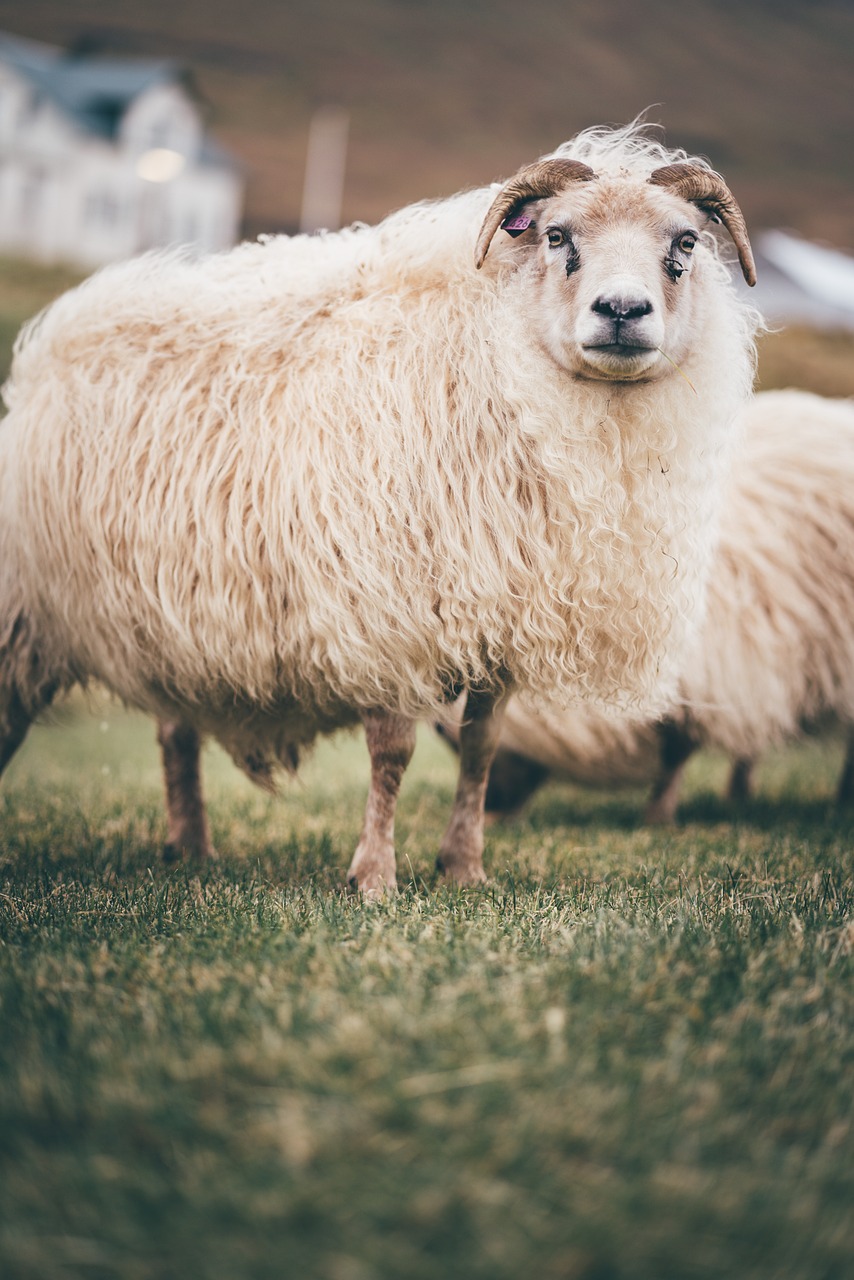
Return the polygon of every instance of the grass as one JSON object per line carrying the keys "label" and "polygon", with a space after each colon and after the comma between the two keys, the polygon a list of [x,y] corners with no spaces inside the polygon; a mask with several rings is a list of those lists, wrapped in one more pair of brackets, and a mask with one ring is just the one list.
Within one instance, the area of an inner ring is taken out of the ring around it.
{"label": "grass", "polygon": [[763,390],[784,387],[796,387],[824,395],[840,397],[854,397],[854,333],[841,331],[817,331],[804,326],[794,325],[763,336],[759,343],[758,389]]}
{"label": "grass", "polygon": [[828,806],[842,748],[831,738],[779,753],[762,765],[759,796],[734,824],[716,795],[725,762],[705,756],[692,765],[683,823],[667,834],[635,828],[639,798],[546,787],[523,819],[491,831],[486,859],[492,881],[484,890],[456,892],[433,883],[432,862],[453,787],[453,761],[425,732],[404,789],[398,835],[401,893],[371,906],[339,889],[358,831],[367,767],[358,738],[323,744],[303,777],[276,800],[253,791],[216,750],[204,762],[219,861],[211,870],[165,869],[157,859],[164,832],[152,725],[105,702],[89,714],[72,702],[53,727],[37,727],[5,777],[0,802],[0,1270],[8,1280],[54,1277],[188,1277],[213,1280],[294,1276],[332,1280],[552,1277],[556,1280],[845,1279],[854,1267],[851,1065],[854,1054],[852,825]]}
{"label": "grass", "polygon": [[5,380],[11,363],[12,347],[21,325],[49,302],[81,279],[82,273],[66,267],[46,267],[25,260],[0,256],[0,383]]}

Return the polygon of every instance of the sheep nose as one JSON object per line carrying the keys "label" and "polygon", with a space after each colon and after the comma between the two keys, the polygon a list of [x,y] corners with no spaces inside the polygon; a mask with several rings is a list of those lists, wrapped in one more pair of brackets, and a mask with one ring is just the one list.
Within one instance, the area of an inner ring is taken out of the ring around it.
{"label": "sheep nose", "polygon": [[648,299],[641,297],[606,296],[601,295],[592,303],[592,310],[596,313],[606,317],[611,320],[620,321],[635,319],[650,314],[653,309],[652,304]]}

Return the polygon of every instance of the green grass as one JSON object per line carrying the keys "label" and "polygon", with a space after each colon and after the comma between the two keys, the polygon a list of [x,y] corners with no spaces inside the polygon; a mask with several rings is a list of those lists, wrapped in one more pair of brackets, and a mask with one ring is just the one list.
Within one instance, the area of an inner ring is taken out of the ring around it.
{"label": "green grass", "polygon": [[49,302],[81,279],[82,273],[66,267],[46,267],[25,260],[0,256],[0,384],[7,377],[11,361],[12,347],[21,325]]}
{"label": "green grass", "polygon": [[41,1277],[352,1280],[521,1280],[668,1280],[844,1280],[854,1271],[852,827],[828,807],[841,747],[831,739],[777,754],[762,766],[759,795],[734,825],[716,794],[725,762],[703,757],[692,766],[683,823],[667,834],[635,829],[639,797],[545,788],[522,819],[489,833],[487,889],[461,892],[433,884],[432,862],[452,792],[453,760],[425,733],[402,795],[398,845],[402,892],[374,906],[348,897],[339,888],[358,830],[368,766],[358,737],[321,745],[302,778],[274,799],[253,791],[217,751],[204,761],[219,862],[209,870],[165,869],[157,858],[164,831],[152,724],[104,703],[87,716],[75,701],[52,727],[37,727],[6,775],[0,795],[0,1267],[5,1280]]}

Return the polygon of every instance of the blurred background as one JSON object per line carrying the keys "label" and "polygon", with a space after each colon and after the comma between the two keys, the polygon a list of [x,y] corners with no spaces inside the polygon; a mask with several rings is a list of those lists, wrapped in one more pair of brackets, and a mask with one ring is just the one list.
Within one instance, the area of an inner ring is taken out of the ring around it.
{"label": "blurred background", "polygon": [[697,0],[678,6],[667,0],[491,0],[245,0],[238,6],[218,0],[154,0],[135,7],[99,0],[0,0],[0,373],[6,369],[9,342],[21,321],[63,286],[100,263],[161,243],[190,242],[214,250],[242,237],[378,218],[407,202],[495,180],[592,123],[623,123],[643,110],[664,127],[667,143],[707,156],[729,181],[746,215],[759,261],[758,305],[787,331],[762,346],[762,386],[795,384],[832,394],[854,394],[854,91],[854,4],[849,0]]}

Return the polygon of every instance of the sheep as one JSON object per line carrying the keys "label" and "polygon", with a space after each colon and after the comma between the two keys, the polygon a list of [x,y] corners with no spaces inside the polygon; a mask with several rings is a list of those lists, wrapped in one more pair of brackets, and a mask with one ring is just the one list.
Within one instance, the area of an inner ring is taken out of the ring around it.
{"label": "sheep", "polygon": [[[190,794],[190,839],[200,843],[192,734],[215,736],[254,780],[269,786],[277,763],[291,769],[316,737],[362,721],[372,770],[364,824],[347,876],[352,888],[375,895],[395,885],[394,816],[400,782],[413,750],[416,717],[433,716],[465,690],[459,783],[437,865],[453,882],[482,881],[483,795],[505,703],[513,687],[537,697],[657,711],[673,695],[679,658],[700,610],[737,412],[752,383],[756,316],[734,290],[707,225],[719,220],[731,235],[747,282],[756,276],[744,219],[724,180],[699,159],[668,150],[635,126],[586,131],[502,184],[404,208],[377,225],[314,237],[270,238],[201,260],[163,251],[106,269],[59,299],[25,328],[16,345],[0,436],[0,763],[10,757],[32,718],[58,691],[93,679],[163,721],[176,795]],[[188,764],[173,736],[184,727],[189,745]]]}
{"label": "sheep", "polygon": [[[848,728],[848,745],[836,796],[840,805],[854,802],[854,403],[792,390],[758,393],[743,413],[744,440],[735,465],[709,590],[706,622],[685,663],[678,706],[662,721],[613,720],[590,712],[535,709],[515,699],[508,708],[488,787],[485,807],[494,814],[514,812],[549,775],[595,786],[654,784],[645,815],[647,822],[673,821],[686,762],[700,746],[715,746],[733,760],[728,797],[740,801],[749,795],[753,763],[759,754],[833,715]],[[453,740],[457,731],[445,723],[441,731]]]}

